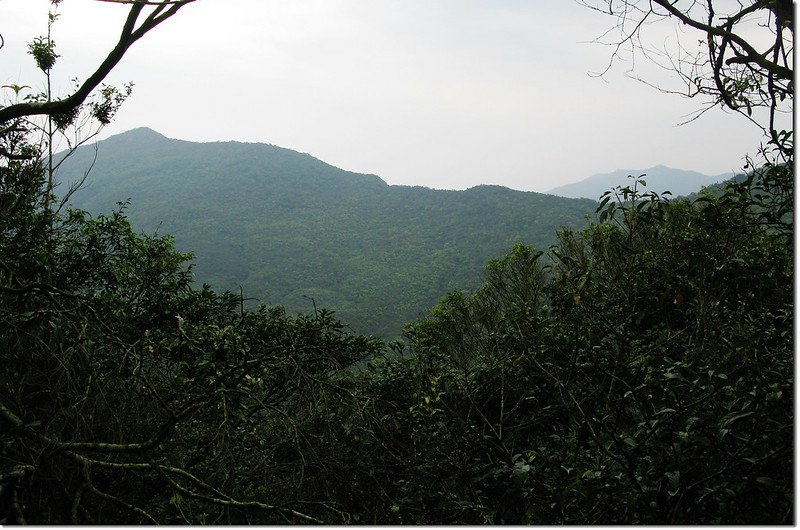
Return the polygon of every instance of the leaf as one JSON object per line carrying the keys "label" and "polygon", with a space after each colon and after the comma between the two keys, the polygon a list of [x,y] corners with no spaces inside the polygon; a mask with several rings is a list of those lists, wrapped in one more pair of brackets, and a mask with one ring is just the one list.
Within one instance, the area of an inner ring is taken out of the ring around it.
{"label": "leaf", "polygon": [[775,486],[775,482],[772,478],[761,476],[763,477],[757,477],[755,481],[766,486],[773,487]]}
{"label": "leaf", "polygon": [[21,91],[26,88],[31,89],[32,87],[28,85],[6,84],[8,85],[2,85],[2,88],[8,88],[14,91],[16,95],[18,95],[20,91]]}
{"label": "leaf", "polygon": [[513,470],[513,474],[518,476],[521,475],[525,475],[529,473],[530,471],[530,465],[521,463],[522,462],[517,462],[514,466]]}
{"label": "leaf", "polygon": [[749,416],[753,414],[751,410],[750,412],[746,412],[732,415],[728,415],[724,417],[720,425],[723,426],[728,426],[734,422]]}
{"label": "leaf", "polygon": [[665,475],[668,481],[668,492],[669,496],[675,496],[678,492],[680,485],[680,471],[676,471],[670,472],[665,472]]}

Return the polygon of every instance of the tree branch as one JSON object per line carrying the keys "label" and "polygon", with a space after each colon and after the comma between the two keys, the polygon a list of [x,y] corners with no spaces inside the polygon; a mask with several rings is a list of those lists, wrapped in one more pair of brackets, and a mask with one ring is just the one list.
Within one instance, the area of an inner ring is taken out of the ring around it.
{"label": "tree branch", "polygon": [[[63,99],[48,102],[20,103],[0,108],[0,123],[28,116],[65,114],[71,112],[82,104],[91,93],[120,61],[131,45],[152,29],[175,14],[183,6],[196,0],[182,0],[158,2],[147,2],[139,0],[100,0],[132,4],[117,44],[93,74],[71,95]],[[137,30],[136,23],[142,11],[146,5],[159,5],[156,9],[148,16]]]}
{"label": "tree branch", "polygon": [[319,524],[324,524],[323,521],[298,511],[274,505],[270,505],[256,501],[239,501],[205,495],[192,491],[180,485],[164,473],[159,466],[153,465],[154,469],[158,470],[163,478],[177,491],[189,497],[208,502],[222,506],[237,508],[255,508],[267,511],[277,511],[280,513],[286,513],[304,521]]}
{"label": "tree branch", "polygon": [[757,64],[758,66],[780,78],[789,80],[793,78],[793,70],[772,62],[767,59],[754,48],[744,39],[737,34],[730,31],[721,26],[715,26],[697,21],[686,14],[674,6],[670,0],[652,0],[657,4],[665,9],[672,15],[685,24],[702,31],[711,36],[721,37],[729,40],[737,45],[745,52],[749,62]]}
{"label": "tree branch", "polygon": [[[155,519],[148,513],[142,509],[131,504],[119,498],[99,490],[92,484],[89,474],[89,466],[85,464],[83,471],[84,481],[82,485],[86,489],[95,495],[118,505],[141,516],[154,525],[158,525],[158,521]],[[73,508],[77,513],[77,505]]]}

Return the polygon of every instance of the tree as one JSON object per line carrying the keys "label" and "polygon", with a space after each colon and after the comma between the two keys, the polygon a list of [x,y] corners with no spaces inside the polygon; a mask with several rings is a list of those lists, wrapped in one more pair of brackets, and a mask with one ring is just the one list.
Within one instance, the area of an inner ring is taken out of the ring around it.
{"label": "tree", "polygon": [[[93,101],[87,96],[133,42],[191,1],[103,0],[132,5],[119,44],[90,78],[69,97],[53,101],[49,93],[0,109],[0,259],[0,465],[0,523],[229,523],[344,522],[348,515],[320,492],[331,486],[322,483],[343,441],[331,427],[325,406],[353,405],[354,396],[337,381],[348,367],[383,348],[379,340],[350,335],[328,310],[290,318],[281,307],[245,312],[242,296],[193,288],[190,255],[176,251],[172,238],[135,234],[124,215],[124,204],[114,213],[93,218],[85,212],[52,207],[52,125],[63,132],[83,107],[89,106],[89,117],[103,125],[121,103],[120,93],[103,86]],[[49,32],[29,47],[39,67],[47,76],[57,57]],[[47,117],[46,128],[33,123],[36,116]],[[36,132],[45,132],[45,143],[35,141]],[[58,18],[53,8],[48,15],[50,25]]]}
{"label": "tree", "polygon": [[[243,464],[241,457],[275,432],[287,432],[287,400],[294,407],[305,407],[332,373],[375,348],[371,342],[347,337],[330,314],[294,320],[277,310],[244,314],[235,295],[193,289],[187,254],[177,252],[170,238],[135,235],[121,211],[93,219],[81,211],[62,212],[52,207],[52,125],[65,129],[130,45],[193,0],[148,2],[113,0],[131,6],[119,43],[92,75],[69,96],[54,101],[49,93],[0,108],[0,348],[4,352],[0,375],[0,523],[202,522],[220,520],[247,522],[254,512],[269,521],[319,521],[291,508],[291,497],[281,506],[252,499],[260,492],[258,480],[240,481],[233,488],[224,488]],[[90,116],[103,125],[121,102],[118,92],[104,86],[90,106]],[[58,57],[49,34],[31,42],[30,51],[40,69],[47,75]],[[31,117],[46,116],[46,150],[33,137],[37,129]],[[48,14],[48,27],[57,19],[55,8]],[[295,355],[282,355],[290,347]]]}
{"label": "tree", "polygon": [[350,336],[329,312],[291,318],[279,308],[243,312],[238,295],[193,289],[187,254],[176,252],[171,238],[135,235],[121,212],[93,219],[79,210],[56,216],[40,206],[21,216],[0,216],[0,348],[4,353],[0,382],[0,523],[61,523],[260,523],[340,521],[335,505],[323,496],[309,508],[306,495],[320,480],[333,455],[315,439],[325,433],[320,403],[346,402],[348,395],[338,390],[335,375],[363,357],[376,354],[380,341]]}
{"label": "tree", "polygon": [[[36,95],[29,95],[19,102],[20,92],[29,86],[7,85],[2,88],[12,89],[18,101],[6,106],[0,105],[0,155],[9,160],[27,156],[31,153],[10,152],[9,147],[19,145],[19,140],[33,131],[39,130],[43,134],[47,148],[47,192],[43,196],[44,205],[49,206],[52,200],[53,180],[56,167],[54,163],[54,140],[56,132],[64,132],[66,128],[75,124],[87,99],[91,98],[87,120],[95,120],[101,127],[109,123],[119,107],[131,93],[131,83],[121,89],[104,85],[97,90],[103,80],[118,63],[132,44],[163,22],[177,13],[181,8],[196,0],[164,0],[154,1],[132,0],[98,0],[131,5],[118,42],[105,59],[83,83],[76,82],[75,91],[65,97],[54,99],[51,90],[51,71],[59,56],[51,35],[52,26],[59,16],[57,9],[63,0],[51,0],[52,9],[48,14],[47,35],[34,38],[28,45],[29,51],[41,71],[45,74],[47,81],[46,92]],[[79,139],[82,126],[76,126],[76,137],[74,142],[68,141],[68,145],[73,148],[97,135],[97,130]],[[31,119],[38,116],[46,116],[45,125],[38,125]],[[5,43],[0,35],[0,50]]]}
{"label": "tree", "polygon": [[[793,4],[791,0],[753,0],[746,2],[727,2],[716,0],[580,0],[583,4],[616,18],[616,25],[603,36],[602,42],[612,45],[614,49],[608,69],[617,58],[642,56],[675,73],[684,86],[678,90],[659,87],[669,92],[677,92],[689,97],[702,97],[708,100],[701,113],[716,106],[721,106],[743,114],[761,128],[776,150],[774,160],[786,162],[791,158],[793,146],[791,135],[782,130],[778,118],[781,113],[791,117],[794,85],[793,76]],[[661,20],[671,20],[695,33],[683,40],[679,39],[671,48],[657,49],[646,44],[647,37],[642,35],[650,23]],[[687,42],[695,42],[694,35],[701,37],[700,46],[693,50],[687,48]]]}
{"label": "tree", "polygon": [[[391,437],[402,441],[395,473],[381,488],[393,502],[394,522],[486,522],[596,524],[791,523],[794,517],[791,465],[794,415],[789,394],[794,386],[792,336],[793,132],[782,130],[777,115],[793,109],[793,6],[787,1],[726,2],[734,10],[722,14],[721,1],[601,0],[583,3],[617,17],[612,63],[626,52],[655,60],[685,83],[684,96],[710,98],[708,107],[721,106],[742,113],[765,131],[764,159],[740,181],[689,200],[670,200],[656,194],[638,194],[636,184],[608,193],[598,209],[599,221],[578,232],[563,229],[548,256],[520,245],[504,259],[490,263],[485,285],[472,294],[450,293],[428,316],[406,327],[411,356],[393,360],[372,376],[380,388],[400,393],[385,384],[389,374],[414,389],[402,408],[384,407],[396,428]],[[645,45],[644,29],[656,19],[677,21],[704,36],[700,52],[688,53],[680,41],[676,50],[662,53]]]}
{"label": "tree", "polygon": [[[106,58],[88,78],[69,96],[55,100],[43,102],[26,102],[13,104],[0,109],[0,126],[20,118],[41,115],[55,116],[72,114],[100,84],[103,80],[119,62],[130,47],[147,33],[177,13],[181,8],[196,0],[166,0],[154,1],[132,0],[98,0],[123,4],[132,4],[116,45],[108,54]],[[39,66],[44,70],[49,70],[57,59],[52,42],[40,42],[35,57]],[[60,4],[62,0],[50,0],[55,5]],[[153,8],[147,13],[148,6]]]}
{"label": "tree", "polygon": [[793,520],[792,451],[793,444],[792,253],[787,241],[762,228],[757,212],[727,196],[670,201],[653,194],[605,204],[598,210],[604,220],[579,231],[562,230],[549,255],[519,245],[505,258],[489,263],[485,285],[471,295],[451,293],[425,318],[406,327],[412,355],[383,369],[404,383],[406,407],[384,407],[388,425],[399,425],[389,437],[403,442],[393,476],[381,485],[398,508],[395,519],[404,522],[470,522],[557,524],[787,524]]}
{"label": "tree", "polygon": [[[793,68],[794,7],[792,0],[750,0],[746,2],[728,2],[720,0],[580,0],[585,5],[616,18],[616,25],[601,38],[601,42],[612,45],[614,50],[606,72],[616,59],[644,57],[676,75],[683,89],[658,88],[663,91],[706,99],[705,105],[695,117],[717,106],[739,112],[763,131],[765,142],[758,148],[759,158],[747,157],[744,179],[727,188],[726,200],[737,201],[760,213],[759,224],[790,238],[793,232],[794,186],[794,133],[792,124],[794,87]],[[671,22],[689,30],[690,35],[661,50],[647,44],[646,29],[652,22]],[[687,49],[686,42],[694,42],[693,36],[702,37],[696,50]]]}

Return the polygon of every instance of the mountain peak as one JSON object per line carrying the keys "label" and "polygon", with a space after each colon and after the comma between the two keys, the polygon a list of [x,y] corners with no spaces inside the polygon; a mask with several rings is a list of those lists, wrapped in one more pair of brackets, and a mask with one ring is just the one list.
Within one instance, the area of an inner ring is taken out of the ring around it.
{"label": "mountain peak", "polygon": [[624,186],[632,184],[628,176],[635,176],[644,175],[648,186],[640,187],[639,191],[646,190],[660,192],[668,190],[675,196],[687,195],[698,191],[703,187],[723,181],[733,176],[733,174],[726,174],[711,176],[694,171],[677,169],[660,164],[646,169],[621,169],[608,173],[601,173],[593,175],[581,181],[564,185],[551,189],[546,193],[573,198],[590,198],[596,200],[606,191],[613,189],[618,186]]}
{"label": "mountain peak", "polygon": [[139,127],[108,137],[112,139],[120,137],[124,137],[127,139],[149,139],[151,138],[166,139],[165,136],[150,128],[146,127]]}
{"label": "mountain peak", "polygon": [[124,144],[133,148],[154,147],[162,144],[170,139],[154,130],[147,127],[139,127],[109,137],[103,141],[112,144]]}
{"label": "mountain peak", "polygon": [[129,149],[135,151],[144,151],[167,149],[174,147],[175,142],[181,142],[181,140],[176,140],[165,136],[159,132],[147,127],[138,127],[121,133],[110,136],[101,142],[109,146],[124,146],[125,149]]}

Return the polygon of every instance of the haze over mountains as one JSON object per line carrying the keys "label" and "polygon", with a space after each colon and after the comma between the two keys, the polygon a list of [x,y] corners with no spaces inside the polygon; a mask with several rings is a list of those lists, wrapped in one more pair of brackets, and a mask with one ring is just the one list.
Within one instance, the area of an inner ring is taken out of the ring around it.
{"label": "haze over mountains", "polygon": [[619,186],[625,186],[633,184],[629,176],[638,177],[642,174],[647,186],[639,187],[638,191],[653,191],[659,193],[670,191],[673,197],[687,195],[697,192],[703,187],[719,183],[732,178],[735,173],[727,173],[711,176],[693,171],[672,168],[660,165],[645,169],[621,169],[608,173],[596,174],[580,181],[559,186],[548,191],[548,193],[565,197],[597,199],[605,192]]}
{"label": "haze over mountains", "polygon": [[[179,250],[196,252],[195,278],[217,289],[243,290],[246,296],[285,306],[290,312],[313,311],[312,297],[317,306],[331,309],[357,331],[390,339],[398,335],[403,325],[434,305],[448,290],[478,287],[486,261],[506,254],[516,242],[525,242],[546,250],[561,226],[581,227],[594,212],[597,202],[485,185],[459,191],[388,185],[377,176],[350,172],[331,166],[309,155],[267,144],[228,142],[197,143],[167,138],[147,128],[138,128],[98,143],[97,159],[83,188],[72,197],[70,204],[95,214],[112,212],[120,201],[131,200],[126,210],[135,230],[174,234]],[[79,181],[95,157],[95,146],[84,146],[71,155],[60,168],[59,179],[65,183]],[[597,186],[601,180],[594,177],[586,185]]]}

